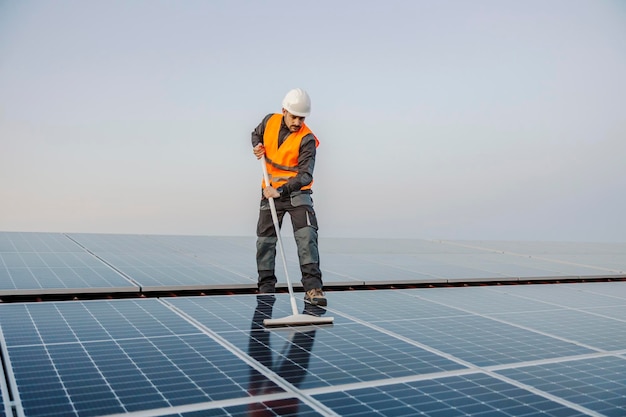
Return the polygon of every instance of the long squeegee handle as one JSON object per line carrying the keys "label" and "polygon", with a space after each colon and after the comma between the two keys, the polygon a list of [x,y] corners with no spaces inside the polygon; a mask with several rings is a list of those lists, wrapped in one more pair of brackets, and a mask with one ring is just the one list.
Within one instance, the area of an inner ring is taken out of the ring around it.
{"label": "long squeegee handle", "polygon": [[[280,231],[280,227],[275,205],[274,198],[270,197],[269,201],[271,213],[277,237],[278,245],[282,260],[290,298],[291,307],[294,315],[298,315],[298,310],[292,285],[288,275],[287,265]],[[265,185],[266,187],[270,185],[269,177],[266,165],[265,155],[262,155],[261,160]]]}

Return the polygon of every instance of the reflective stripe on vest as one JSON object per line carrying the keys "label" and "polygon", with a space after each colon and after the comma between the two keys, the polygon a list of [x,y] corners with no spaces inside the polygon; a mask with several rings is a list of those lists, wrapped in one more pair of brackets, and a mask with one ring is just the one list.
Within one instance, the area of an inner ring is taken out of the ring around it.
{"label": "reflective stripe on vest", "polygon": [[[265,150],[266,164],[270,182],[273,188],[277,188],[283,185],[291,178],[295,177],[298,172],[298,160],[301,142],[305,136],[313,132],[303,123],[299,131],[289,134],[279,148],[278,144],[279,134],[283,118],[283,114],[274,114],[268,120],[266,124],[263,139]],[[313,181],[307,185],[301,187],[302,190],[311,189]],[[320,144],[316,137],[316,147]],[[261,186],[265,187],[264,180]]]}

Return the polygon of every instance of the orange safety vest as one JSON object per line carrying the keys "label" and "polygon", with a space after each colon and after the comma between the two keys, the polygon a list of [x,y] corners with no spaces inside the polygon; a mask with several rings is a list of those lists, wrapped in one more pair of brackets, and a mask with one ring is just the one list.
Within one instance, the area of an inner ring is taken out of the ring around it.
{"label": "orange safety vest", "polygon": [[[273,188],[277,188],[283,185],[291,178],[295,177],[298,172],[298,159],[301,141],[307,134],[313,134],[311,130],[303,123],[299,131],[289,134],[279,148],[278,143],[279,133],[283,117],[283,114],[274,114],[268,120],[266,124],[263,139],[265,149],[266,165],[270,182]],[[301,190],[311,189],[313,181],[307,185],[301,187]],[[316,147],[319,147],[319,142],[315,134]],[[265,180],[261,184],[265,189]]]}

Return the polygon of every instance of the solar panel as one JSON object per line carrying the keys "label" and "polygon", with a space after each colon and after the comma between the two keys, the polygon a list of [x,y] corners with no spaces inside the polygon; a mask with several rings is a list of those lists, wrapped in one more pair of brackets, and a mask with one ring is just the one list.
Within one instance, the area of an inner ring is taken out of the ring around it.
{"label": "solar panel", "polygon": [[[264,340],[254,345],[265,349],[269,344],[277,345],[281,349],[295,345],[301,346],[307,343],[314,344],[319,355],[311,353],[307,358],[310,366],[316,369],[315,373],[311,373],[303,383],[302,387],[315,387],[360,382],[394,376],[398,377],[412,375],[416,373],[430,373],[463,368],[464,366],[432,353],[417,346],[352,320],[336,318],[335,324],[341,325],[341,330],[333,328],[318,331],[314,329],[309,332],[274,332],[270,334],[263,329],[252,336]],[[249,329],[254,326],[252,313],[245,317],[231,313],[231,306],[228,297],[203,297],[205,298],[172,299],[167,301],[186,313],[190,314],[202,324],[210,327],[231,344],[254,357],[258,355],[257,351],[250,352],[251,335],[236,329]],[[294,368],[301,368],[300,364],[292,362],[290,366]],[[287,311],[281,306],[280,315],[288,315]],[[220,319],[211,313],[215,311],[222,313]],[[215,322],[221,319],[228,322],[223,323]],[[250,305],[246,310],[252,310]]]}
{"label": "solar panel", "polygon": [[318,395],[314,397],[344,416],[382,415],[389,416],[480,416],[508,416],[512,417],[541,415],[564,416],[585,416],[585,413],[484,374],[479,373],[460,376],[374,387],[369,387]]}
{"label": "solar panel", "polygon": [[626,270],[626,243],[616,243],[552,242],[527,242],[505,241],[475,242],[468,241],[464,242],[450,242],[450,244],[495,251],[517,257],[530,259],[534,262],[547,262],[543,265],[549,264],[561,268],[568,268],[577,275],[587,275],[581,272],[610,275],[624,274]]}
{"label": "solar panel", "polygon": [[23,408],[27,416],[103,415],[248,396],[246,386],[250,368],[242,360],[156,300],[129,300],[3,305],[0,319],[10,360]]}
{"label": "solar panel", "polygon": [[[320,249],[325,283],[332,285],[375,285],[391,283],[435,283],[479,280],[483,281],[504,280],[560,278],[619,274],[619,270],[611,271],[597,263],[588,265],[563,261],[552,248],[538,249],[545,256],[539,257],[523,252],[519,253],[471,242],[450,242],[415,240],[373,239],[320,239]],[[153,289],[158,285],[172,290],[178,286],[189,288],[231,285],[253,286],[256,278],[254,259],[254,238],[191,236],[157,236],[76,234],[73,237],[141,282],[143,286]],[[299,285],[299,269],[294,240],[288,234],[284,240],[289,272],[295,284]],[[154,270],[155,264],[169,269],[160,273]],[[508,244],[497,242],[506,249]],[[159,259],[167,264],[158,264]],[[614,250],[607,253],[614,255]]]}
{"label": "solar panel", "polygon": [[[590,249],[594,255],[588,262],[575,262],[568,260],[566,255],[573,252],[582,253],[586,245],[549,245],[545,246],[540,243],[517,247],[511,242],[432,241],[404,239],[320,239],[320,249],[322,261],[330,256],[332,264],[331,270],[344,276],[363,280],[365,285],[372,285],[384,282],[448,282],[508,280],[524,280],[589,276],[623,275],[626,268],[626,249],[620,243],[613,246],[591,244]],[[612,256],[612,264],[622,266],[611,269],[605,266],[602,261]],[[533,255],[540,252],[542,256]]]}
{"label": "solar panel", "polygon": [[[236,295],[0,304],[0,353],[5,372],[0,381],[0,416],[196,416],[268,414],[329,415],[616,416],[626,415],[626,281],[544,285],[497,285],[410,289],[329,292],[330,311],[305,306],[300,292],[297,303],[304,313],[333,315],[336,322],[331,326],[265,330],[259,323],[264,316],[281,317],[292,314],[286,293],[274,296]],[[0,288],[14,294],[72,293],[78,291],[124,288],[129,291],[157,291],[196,288],[255,288],[254,237],[232,237],[14,233],[0,232]],[[504,242],[465,242],[371,239],[330,239],[321,241],[324,281],[339,286],[505,281],[609,276],[623,279],[623,245]],[[300,281],[295,246],[288,238],[287,253],[292,280]],[[103,270],[122,280],[128,287],[101,286]]]}
{"label": "solar panel", "polygon": [[21,253],[40,252],[77,252],[76,244],[70,240],[65,235],[58,233],[15,232],[0,232],[0,252],[17,252]]}
{"label": "solar panel", "polygon": [[179,237],[132,235],[72,234],[72,238],[109,263],[137,282],[143,291],[156,291],[231,288],[256,288],[256,270],[254,252],[244,257],[247,252],[241,244],[231,244],[231,239],[192,237]]}
{"label": "solar panel", "polygon": [[626,408],[626,359],[622,356],[608,356],[587,359],[516,368],[499,371],[502,375],[538,389],[606,416],[613,416],[624,415]]}
{"label": "solar panel", "polygon": [[107,292],[138,291],[138,287],[111,267],[62,234],[44,233],[32,233],[2,232],[0,236],[0,295],[46,294],[92,292],[90,293]]}
{"label": "solar panel", "polygon": [[[113,292],[206,290],[215,289],[256,289],[255,237],[232,237],[38,233],[0,232],[0,295],[52,294]],[[500,281],[577,279],[581,277],[623,277],[626,269],[626,255],[622,254],[620,244],[604,245],[527,244],[511,242],[468,242],[389,239],[327,239],[320,239],[321,265],[326,286],[371,286],[401,284],[432,284]],[[286,233],[285,245],[289,275],[296,287],[300,287],[300,271],[293,238]],[[285,280],[280,269],[278,287],[285,287]],[[584,256],[586,248],[591,252]]]}
{"label": "solar panel", "polygon": [[[13,408],[24,411],[24,415],[110,415],[173,416],[226,415],[299,410],[300,415],[494,415],[513,416],[542,414],[555,416],[620,415],[625,412],[626,339],[623,319],[601,317],[607,324],[599,325],[597,310],[626,308],[626,283],[613,283],[329,292],[334,325],[267,331],[258,325],[267,314],[277,317],[291,314],[286,294],[271,296],[244,295],[153,299],[0,304],[1,344],[6,347],[5,364],[14,373],[14,391],[20,393]],[[537,319],[534,314],[560,315],[561,322]],[[306,312],[321,314],[320,309],[310,310],[299,299],[298,304]],[[614,338],[605,337],[610,328]]]}

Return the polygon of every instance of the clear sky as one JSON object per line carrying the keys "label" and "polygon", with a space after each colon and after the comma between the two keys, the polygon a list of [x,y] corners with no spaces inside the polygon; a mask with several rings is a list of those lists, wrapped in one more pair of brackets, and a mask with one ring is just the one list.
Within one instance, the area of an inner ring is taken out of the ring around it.
{"label": "clear sky", "polygon": [[626,2],[621,0],[441,1],[256,1],[62,0],[36,1],[0,0],[0,231],[20,231],[224,235],[254,235],[260,195],[261,166],[251,153],[250,133],[267,113],[280,111],[283,95],[296,86],[308,90],[314,107],[307,123],[320,139],[313,192],[322,236],[451,239],[595,241],[626,242]]}

